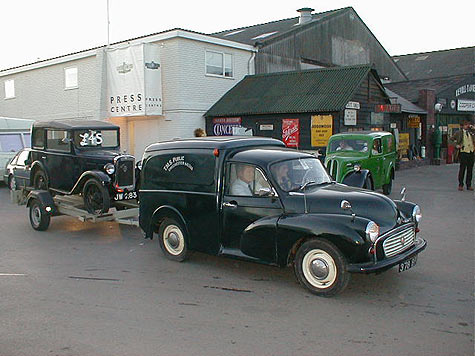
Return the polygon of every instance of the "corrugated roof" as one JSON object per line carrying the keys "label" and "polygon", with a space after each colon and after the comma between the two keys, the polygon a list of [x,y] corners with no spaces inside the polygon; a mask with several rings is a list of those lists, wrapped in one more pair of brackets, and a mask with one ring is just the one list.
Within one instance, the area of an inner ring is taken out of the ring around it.
{"label": "corrugated roof", "polygon": [[412,103],[396,93],[392,91],[387,88],[385,88],[386,94],[391,98],[395,98],[397,99],[397,103],[401,105],[401,111],[405,113],[416,114],[427,114],[427,111]]}
{"label": "corrugated roof", "polygon": [[[212,33],[212,36],[237,42],[251,45],[255,45],[256,42],[269,41],[290,31],[307,26],[311,23],[313,24],[330,16],[346,10],[351,9],[351,7],[343,8],[342,9],[332,10],[320,13],[312,14],[312,21],[298,26],[299,21],[299,17],[295,17],[256,25],[238,28]],[[263,35],[268,35],[262,38],[258,37]]]}
{"label": "corrugated roof", "polygon": [[205,115],[215,117],[245,115],[316,112],[332,112],[342,110],[351,98],[362,81],[372,69],[367,65],[356,66],[276,73],[247,76],[228,92],[214,105],[208,111]]}
{"label": "corrugated roof", "polygon": [[474,73],[475,67],[475,47],[462,48],[411,54],[393,57],[394,60],[410,80],[416,80],[436,78],[460,75]]}

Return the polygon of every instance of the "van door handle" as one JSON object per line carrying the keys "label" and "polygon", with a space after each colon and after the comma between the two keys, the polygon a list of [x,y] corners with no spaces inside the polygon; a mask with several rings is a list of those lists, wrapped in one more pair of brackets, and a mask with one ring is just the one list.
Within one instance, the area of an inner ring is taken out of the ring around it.
{"label": "van door handle", "polygon": [[233,201],[229,202],[225,202],[224,201],[223,206],[232,208],[236,208],[238,206],[237,202]]}
{"label": "van door handle", "polygon": [[46,160],[47,156],[42,156],[41,158],[45,160]]}

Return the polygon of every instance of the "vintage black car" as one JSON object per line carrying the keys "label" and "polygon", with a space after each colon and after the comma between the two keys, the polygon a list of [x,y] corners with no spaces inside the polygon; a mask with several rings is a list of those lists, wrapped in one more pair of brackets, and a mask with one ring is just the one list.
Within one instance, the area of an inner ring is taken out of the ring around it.
{"label": "vintage black car", "polygon": [[415,266],[417,256],[426,246],[426,241],[417,235],[421,214],[420,208],[415,204],[403,201],[393,201],[381,194],[336,183],[328,174],[319,160],[312,155],[285,148],[282,142],[268,138],[216,138],[208,137],[159,143],[148,146],[144,154],[142,163],[139,216],[140,225],[149,239],[158,234],[158,241],[165,256],[173,260],[184,261],[189,250],[194,250],[280,266],[293,265],[298,280],[313,293],[324,296],[331,296],[343,290],[349,281],[349,273],[362,273],[381,272],[399,264],[399,272]]}
{"label": "vintage black car", "polygon": [[32,145],[29,164],[31,185],[36,189],[48,190],[55,194],[82,194],[86,210],[91,213],[106,213],[115,201],[133,199],[137,197],[135,190],[135,157],[120,152],[120,140],[119,127],[107,122],[95,120],[70,120],[37,121],[32,125]]}

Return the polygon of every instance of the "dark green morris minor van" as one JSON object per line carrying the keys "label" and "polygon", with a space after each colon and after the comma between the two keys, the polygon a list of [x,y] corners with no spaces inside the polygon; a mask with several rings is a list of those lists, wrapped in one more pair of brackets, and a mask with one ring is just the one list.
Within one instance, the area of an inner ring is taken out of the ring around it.
{"label": "dark green morris minor van", "polygon": [[418,205],[404,201],[393,201],[381,194],[337,183],[330,177],[320,161],[313,155],[286,148],[282,142],[271,138],[247,137],[206,137],[153,144],[146,148],[142,161],[139,215],[139,223],[147,238],[158,237],[158,242],[165,256],[171,260],[184,261],[191,250],[280,266],[293,266],[299,282],[314,294],[325,296],[335,295],[346,287],[351,273],[366,273],[381,272],[397,265],[400,273],[414,266],[418,255],[426,246],[426,241],[418,236],[421,213]]}
{"label": "dark green morris minor van", "polygon": [[331,137],[328,143],[325,160],[325,164],[330,175],[338,182],[349,185],[363,188],[371,190],[382,188],[384,194],[389,195],[392,189],[392,182],[395,176],[396,150],[396,145],[394,136],[388,132],[366,131],[335,134]]}

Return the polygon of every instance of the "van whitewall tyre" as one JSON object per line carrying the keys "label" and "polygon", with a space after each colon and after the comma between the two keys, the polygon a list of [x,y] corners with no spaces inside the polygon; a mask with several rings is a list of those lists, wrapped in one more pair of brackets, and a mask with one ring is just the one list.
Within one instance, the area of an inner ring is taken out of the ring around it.
{"label": "van whitewall tyre", "polygon": [[333,296],[344,290],[349,282],[350,276],[347,270],[347,263],[345,258],[336,246],[330,242],[322,239],[313,239],[307,241],[301,245],[296,254],[294,262],[294,270],[298,281],[312,293],[320,296],[327,297]]}
{"label": "van whitewall tyre", "polygon": [[173,218],[166,217],[161,223],[159,227],[158,234],[159,243],[163,253],[169,259],[175,261],[181,262],[187,259],[188,253],[186,238],[186,233],[184,228],[182,224],[177,221]]}

